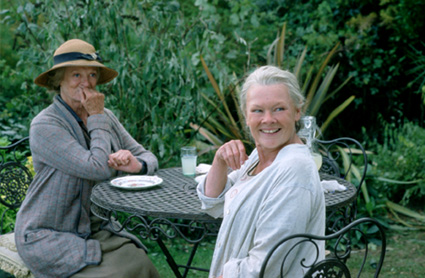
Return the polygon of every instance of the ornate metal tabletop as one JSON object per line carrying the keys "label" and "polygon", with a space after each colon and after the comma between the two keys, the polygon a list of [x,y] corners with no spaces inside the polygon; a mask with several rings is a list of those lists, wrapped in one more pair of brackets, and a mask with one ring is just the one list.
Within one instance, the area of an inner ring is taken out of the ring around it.
{"label": "ornate metal tabletop", "polygon": [[189,220],[218,221],[201,211],[201,205],[196,192],[196,186],[197,184],[193,178],[185,177],[182,173],[181,168],[171,168],[167,169],[161,169],[155,174],[164,180],[160,185],[146,189],[133,191],[123,190],[110,186],[110,181],[105,181],[96,185],[93,190],[91,199],[94,204],[104,209],[125,212],[142,216],[170,218]]}
{"label": "ornate metal tabletop", "polygon": [[346,206],[352,203],[356,199],[357,195],[357,190],[355,186],[346,180],[331,175],[320,173],[320,180],[336,180],[340,184],[346,187],[346,191],[340,191],[325,193],[325,198],[326,208],[327,212]]}
{"label": "ornate metal tabletop", "polygon": [[[180,168],[170,168],[157,171],[156,175],[163,179],[162,184],[148,189],[133,191],[123,190],[110,186],[110,181],[105,181],[96,185],[93,190],[91,199],[94,204],[99,207],[111,211],[118,211],[145,216],[152,217],[173,218],[187,220],[199,220],[217,222],[221,221],[215,219],[204,213],[201,209],[201,205],[196,192],[196,181],[192,178],[183,176]],[[346,186],[347,190],[335,192],[325,193],[325,197],[326,207],[328,211],[350,204],[356,197],[356,189],[354,185],[343,179],[333,176],[320,173],[321,180],[336,180],[341,184]]]}

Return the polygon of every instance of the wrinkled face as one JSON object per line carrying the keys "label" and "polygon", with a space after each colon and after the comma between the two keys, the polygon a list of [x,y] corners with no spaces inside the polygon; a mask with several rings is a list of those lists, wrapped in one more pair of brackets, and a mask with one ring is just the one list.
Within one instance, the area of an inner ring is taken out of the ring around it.
{"label": "wrinkled face", "polygon": [[69,105],[73,107],[81,102],[82,98],[82,89],[87,88],[91,89],[95,89],[97,82],[98,76],[98,69],[95,67],[67,67],[65,70],[63,79],[60,83],[60,93],[64,101]]}
{"label": "wrinkled face", "polygon": [[246,106],[247,110],[246,119],[247,124],[256,143],[257,148],[260,147],[264,150],[271,151],[278,151],[285,146],[296,142],[297,134],[296,136],[295,122],[299,120],[301,115],[300,109],[296,108],[289,94],[287,87],[281,83],[274,85],[254,85],[248,90]]}

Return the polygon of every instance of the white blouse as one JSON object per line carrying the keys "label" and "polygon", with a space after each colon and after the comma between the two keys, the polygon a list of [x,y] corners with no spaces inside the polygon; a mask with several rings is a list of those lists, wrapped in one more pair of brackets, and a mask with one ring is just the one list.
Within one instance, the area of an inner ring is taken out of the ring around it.
{"label": "white blouse", "polygon": [[[210,277],[217,277],[221,275],[225,278],[251,278],[258,277],[263,261],[267,253],[277,241],[295,233],[309,233],[319,235],[324,235],[325,225],[325,200],[316,166],[307,147],[300,144],[293,144],[284,147],[278,154],[274,162],[260,173],[250,177],[248,173],[258,161],[258,153],[255,149],[240,170],[232,172],[228,177],[228,181],[222,194],[216,198],[205,197],[204,191],[205,179],[198,184],[197,191],[202,204],[202,209],[215,218],[224,217],[218,236],[210,270]],[[315,258],[315,253],[310,245],[301,247],[299,252],[290,257],[285,264],[284,273],[291,278],[302,277],[307,270],[300,265],[301,259],[306,258],[305,266]],[[279,277],[281,261],[276,260],[271,261],[266,271],[266,277]],[[290,242],[278,250],[280,255],[275,257],[281,259],[291,246]],[[319,244],[319,253],[324,255],[324,242]]]}

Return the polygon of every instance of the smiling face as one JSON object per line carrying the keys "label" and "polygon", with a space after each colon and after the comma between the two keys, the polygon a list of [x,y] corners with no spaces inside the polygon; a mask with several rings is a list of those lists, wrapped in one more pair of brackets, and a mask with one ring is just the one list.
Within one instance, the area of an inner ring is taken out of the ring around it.
{"label": "smiling face", "polygon": [[82,89],[87,88],[91,89],[95,89],[97,83],[98,77],[98,67],[67,67],[65,70],[63,79],[60,83],[60,93],[62,98],[69,106],[75,110],[81,107],[82,93]]}
{"label": "smiling face", "polygon": [[257,149],[269,152],[277,153],[285,146],[290,144],[299,142],[298,136],[296,135],[295,122],[299,120],[301,115],[300,109],[295,107],[286,86],[282,84],[275,84],[273,85],[254,85],[247,91],[246,108],[246,122],[256,143]]}

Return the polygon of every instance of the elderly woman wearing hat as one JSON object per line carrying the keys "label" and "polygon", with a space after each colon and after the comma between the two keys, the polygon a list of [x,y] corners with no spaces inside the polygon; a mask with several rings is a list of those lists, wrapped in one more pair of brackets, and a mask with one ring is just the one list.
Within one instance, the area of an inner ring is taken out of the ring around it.
{"label": "elderly woman wearing hat", "polygon": [[35,277],[159,277],[159,274],[147,256],[142,244],[136,237],[123,231],[117,234],[107,225],[90,213],[90,196],[92,188],[96,181],[104,180],[125,172],[129,173],[150,174],[154,173],[158,166],[156,157],[133,139],[110,110],[104,108],[104,95],[96,90],[96,85],[106,83],[118,76],[117,72],[103,65],[93,46],[81,40],[73,39],[62,44],[54,53],[54,66],[35,79],[36,84],[58,92],[52,104],[37,115],[32,121],[30,131],[30,145],[36,174],[17,216],[15,231],[15,238],[18,252]]}

